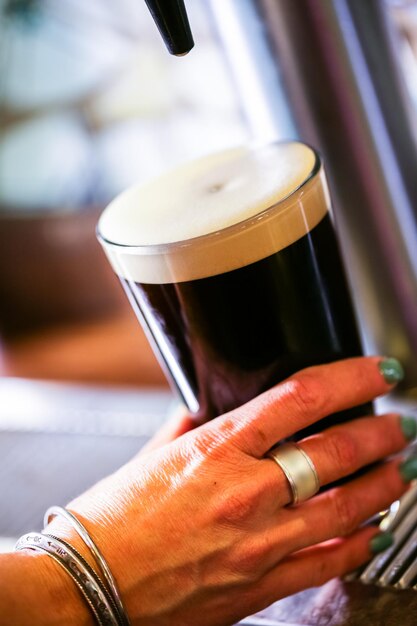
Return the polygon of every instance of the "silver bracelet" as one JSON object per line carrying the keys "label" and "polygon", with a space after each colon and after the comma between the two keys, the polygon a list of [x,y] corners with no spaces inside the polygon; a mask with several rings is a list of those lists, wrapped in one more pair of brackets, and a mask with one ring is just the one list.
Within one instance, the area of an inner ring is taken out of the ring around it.
{"label": "silver bracelet", "polygon": [[98,576],[78,552],[67,543],[53,536],[37,533],[29,533],[21,537],[16,544],[15,550],[19,551],[28,549],[46,553],[58,563],[69,575],[73,580],[86,600],[99,626],[121,626],[118,613],[111,596]]}
{"label": "silver bracelet", "polygon": [[120,622],[122,626],[130,626],[130,622],[122,602],[120,594],[118,590],[116,582],[104,557],[84,526],[73,513],[62,507],[56,506],[51,506],[46,512],[44,518],[44,524],[45,528],[49,524],[51,517],[58,516],[62,517],[68,521],[77,532],[87,546],[91,551],[107,583],[116,607]]}

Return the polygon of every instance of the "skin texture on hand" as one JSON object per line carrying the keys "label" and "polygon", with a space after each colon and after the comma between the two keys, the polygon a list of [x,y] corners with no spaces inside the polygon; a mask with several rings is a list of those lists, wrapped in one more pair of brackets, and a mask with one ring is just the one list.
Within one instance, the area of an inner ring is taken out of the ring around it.
{"label": "skin texture on hand", "polygon": [[[117,581],[132,624],[147,626],[226,626],[280,598],[350,571],[371,557],[369,542],[378,530],[370,527],[359,528],[364,521],[402,495],[408,488],[398,470],[399,459],[389,460],[341,486],[334,487],[297,506],[289,507],[291,493],[284,474],[272,460],[264,457],[268,450],[278,442],[326,415],[367,402],[391,389],[378,369],[379,357],[366,357],[305,369],[243,406],[200,427],[190,430],[192,423],[186,415],[173,422],[160,437],[129,463],[68,505],[86,527],[102,551]],[[351,474],[360,468],[400,452],[407,444],[397,415],[367,417],[334,427],[302,441],[301,446],[314,462],[322,485]],[[88,553],[80,540],[64,521],[55,519],[46,530],[70,541],[84,556]]]}

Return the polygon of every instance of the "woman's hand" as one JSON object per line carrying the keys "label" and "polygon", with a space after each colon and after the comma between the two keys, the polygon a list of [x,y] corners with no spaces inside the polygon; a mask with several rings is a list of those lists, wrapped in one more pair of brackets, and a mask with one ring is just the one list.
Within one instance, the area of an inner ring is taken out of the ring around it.
{"label": "woman's hand", "polygon": [[[186,433],[162,447],[139,456],[67,506],[85,525],[105,556],[117,581],[132,624],[159,626],[218,626],[231,624],[283,597],[350,571],[371,558],[371,540],[379,530],[360,525],[403,494],[408,487],[401,474],[399,459],[389,460],[341,486],[332,488],[295,507],[287,507],[291,494],[286,478],[276,463],[264,456],[278,442],[325,416],[369,401],[391,389],[379,370],[380,357],[353,359],[303,370],[240,408]],[[377,417],[366,417],[327,430],[302,441],[301,446],[314,462],[322,486],[349,475],[360,468],[401,451],[407,443],[398,414]],[[65,522],[55,519],[47,530],[66,539],[86,555],[86,549]]]}

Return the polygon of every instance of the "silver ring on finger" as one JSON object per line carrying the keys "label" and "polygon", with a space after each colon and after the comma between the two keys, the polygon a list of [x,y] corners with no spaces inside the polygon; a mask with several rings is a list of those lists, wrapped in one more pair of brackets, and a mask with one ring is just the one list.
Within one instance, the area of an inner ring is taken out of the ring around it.
{"label": "silver ring on finger", "polygon": [[293,498],[291,504],[297,504],[310,498],[318,492],[320,488],[320,484],[317,472],[313,462],[310,458],[299,445],[293,442],[289,442],[276,446],[265,455],[276,462],[283,472],[291,488]]}

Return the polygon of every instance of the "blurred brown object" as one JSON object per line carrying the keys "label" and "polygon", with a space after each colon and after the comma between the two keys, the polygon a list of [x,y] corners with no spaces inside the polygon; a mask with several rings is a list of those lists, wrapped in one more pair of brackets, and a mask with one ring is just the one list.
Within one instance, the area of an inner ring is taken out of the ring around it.
{"label": "blurred brown object", "polygon": [[126,309],[111,318],[99,321],[66,326],[3,342],[2,352],[1,375],[54,380],[68,380],[81,382],[143,386],[157,386],[166,387],[167,383],[140,326],[126,300]]}
{"label": "blurred brown object", "polygon": [[14,337],[56,324],[98,319],[122,309],[125,304],[125,296],[96,239],[95,228],[101,209],[97,207],[84,208],[80,210],[19,216],[17,211],[0,213],[0,335],[6,338]]}

